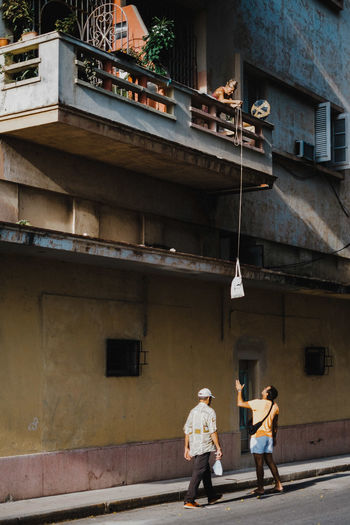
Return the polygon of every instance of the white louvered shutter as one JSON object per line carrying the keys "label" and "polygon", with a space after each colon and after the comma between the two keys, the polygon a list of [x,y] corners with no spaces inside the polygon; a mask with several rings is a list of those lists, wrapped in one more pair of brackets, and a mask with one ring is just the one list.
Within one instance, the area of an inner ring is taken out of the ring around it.
{"label": "white louvered shutter", "polygon": [[330,102],[325,102],[319,104],[316,109],[315,116],[315,158],[316,162],[325,162],[331,160],[331,117]]}
{"label": "white louvered shutter", "polygon": [[334,123],[333,138],[333,161],[334,167],[341,169],[347,168],[350,166],[349,143],[349,113],[343,113],[338,115]]}

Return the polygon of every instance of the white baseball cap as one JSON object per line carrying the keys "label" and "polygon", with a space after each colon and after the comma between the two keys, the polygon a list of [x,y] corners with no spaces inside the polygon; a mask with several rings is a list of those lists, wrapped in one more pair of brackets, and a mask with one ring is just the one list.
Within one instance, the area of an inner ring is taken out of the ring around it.
{"label": "white baseball cap", "polygon": [[202,388],[198,393],[198,397],[203,398],[211,397],[214,398],[216,397],[211,393],[210,389],[206,388]]}

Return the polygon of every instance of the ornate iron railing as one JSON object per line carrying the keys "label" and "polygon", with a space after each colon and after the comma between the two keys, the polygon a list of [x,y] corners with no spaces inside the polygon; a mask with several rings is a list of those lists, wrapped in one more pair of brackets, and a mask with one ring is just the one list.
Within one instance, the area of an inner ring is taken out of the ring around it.
{"label": "ornate iron railing", "polygon": [[41,34],[44,32],[46,10],[50,9],[50,4],[61,4],[70,10],[76,16],[76,23],[80,39],[100,49],[107,51],[112,51],[118,49],[123,49],[128,50],[129,45],[128,38],[128,22],[124,10],[112,1],[100,0],[33,0],[34,24],[36,30]]}
{"label": "ornate iron railing", "polygon": [[[95,8],[99,5],[106,2],[102,0],[59,0],[59,4],[60,3],[66,6],[76,15],[78,29],[81,36],[83,29],[88,17]],[[41,35],[42,31],[42,19],[45,9],[47,9],[49,5],[53,3],[53,0],[32,0],[34,17],[34,22],[35,28]],[[56,4],[58,0],[54,0]]]}
{"label": "ornate iron railing", "polygon": [[113,51],[122,49],[128,52],[129,48],[128,20],[124,10],[116,4],[112,2],[105,2],[94,9],[88,17],[82,29],[81,35],[81,39],[86,42],[105,51]]}

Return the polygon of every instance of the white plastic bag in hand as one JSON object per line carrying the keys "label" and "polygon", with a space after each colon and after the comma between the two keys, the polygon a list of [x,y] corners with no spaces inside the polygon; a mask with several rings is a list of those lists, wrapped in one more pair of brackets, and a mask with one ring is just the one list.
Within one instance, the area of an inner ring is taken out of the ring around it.
{"label": "white plastic bag in hand", "polygon": [[213,465],[213,470],[216,476],[222,476],[223,472],[223,469],[222,464],[220,460],[216,460],[214,464]]}
{"label": "white plastic bag in hand", "polygon": [[232,281],[231,286],[231,299],[243,297],[245,295],[242,282],[242,276],[239,261],[237,258],[236,263],[236,265],[235,276]]}

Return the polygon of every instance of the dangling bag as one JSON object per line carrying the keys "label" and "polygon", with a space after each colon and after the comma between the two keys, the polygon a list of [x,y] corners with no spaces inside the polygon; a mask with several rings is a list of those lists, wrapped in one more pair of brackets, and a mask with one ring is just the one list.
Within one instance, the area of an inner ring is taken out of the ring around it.
{"label": "dangling bag", "polygon": [[244,292],[242,281],[241,269],[240,268],[239,260],[237,257],[236,264],[235,275],[232,281],[231,286],[231,299],[237,298],[244,297],[245,293]]}
{"label": "dangling bag", "polygon": [[222,464],[220,460],[216,460],[214,464],[213,465],[213,470],[216,476],[222,476],[223,472],[223,469]]}

